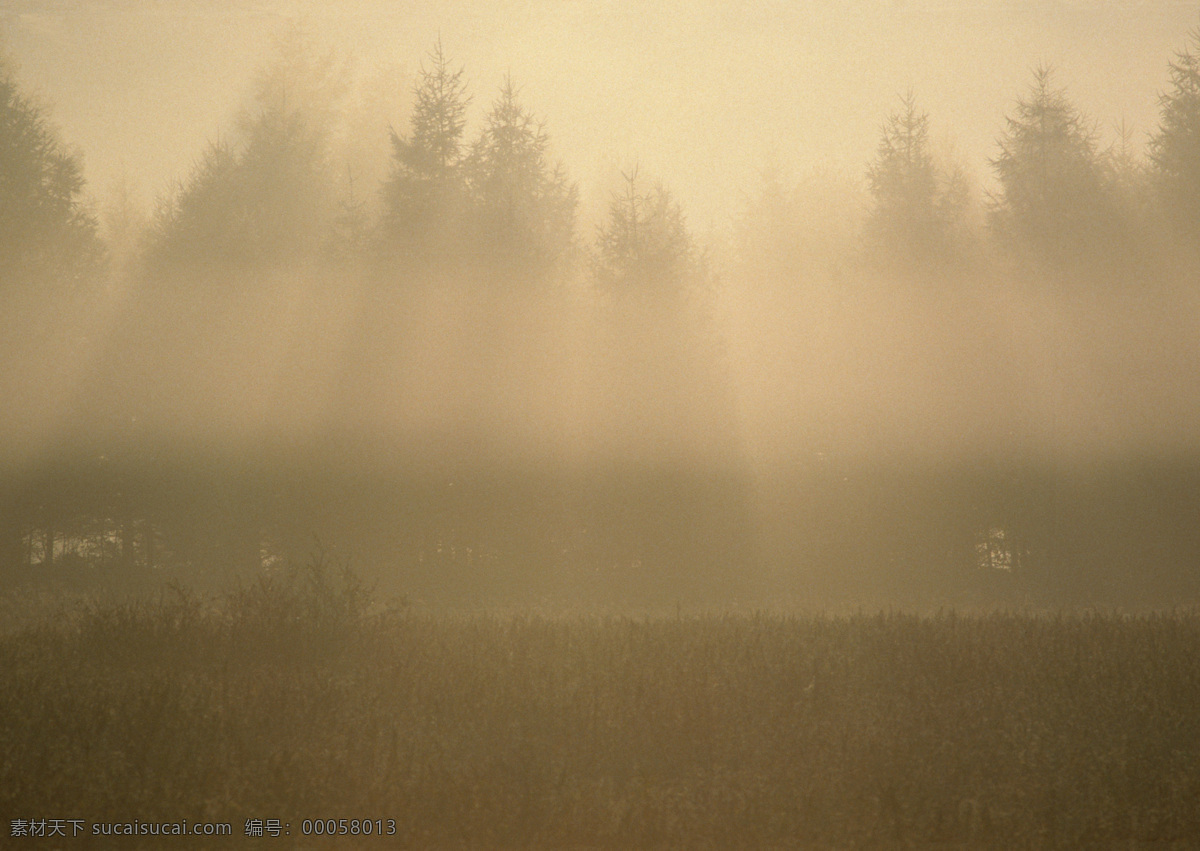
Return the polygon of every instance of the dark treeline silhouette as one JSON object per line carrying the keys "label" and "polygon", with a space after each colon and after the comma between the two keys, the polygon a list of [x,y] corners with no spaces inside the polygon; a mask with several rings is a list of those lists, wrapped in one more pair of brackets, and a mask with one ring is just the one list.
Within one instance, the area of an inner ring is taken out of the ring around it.
{"label": "dark treeline silhouette", "polygon": [[[372,567],[410,593],[435,599],[662,602],[736,599],[1063,602],[1176,600],[1200,591],[1193,569],[1200,495],[1194,387],[1195,268],[1200,214],[1200,32],[1171,64],[1159,124],[1142,158],[1125,133],[1110,147],[1042,65],[998,132],[990,192],[930,141],[931,121],[911,91],[885,121],[861,199],[847,182],[814,176],[792,187],[774,172],[739,220],[728,251],[701,246],[669,189],[630,170],[594,234],[578,230],[579,190],[553,156],[551,135],[511,76],[476,114],[468,79],[436,43],[412,83],[407,113],[347,121],[353,86],[348,67],[290,30],[258,78],[232,132],[204,145],[189,175],[160,199],[143,236],[106,250],[82,196],[81,170],[10,69],[0,68],[0,297],[10,333],[2,339],[4,393],[0,560],[8,578],[249,577],[305,555],[315,539]],[[385,163],[372,169],[346,151],[373,120]],[[366,187],[355,171],[384,175]]]}

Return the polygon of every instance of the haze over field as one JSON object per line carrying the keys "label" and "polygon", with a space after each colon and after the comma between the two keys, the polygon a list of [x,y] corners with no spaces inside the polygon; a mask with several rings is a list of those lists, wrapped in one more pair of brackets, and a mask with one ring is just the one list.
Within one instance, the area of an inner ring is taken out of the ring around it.
{"label": "haze over field", "polygon": [[0,561],[49,565],[64,546],[91,567],[113,559],[145,569],[217,558],[253,569],[297,553],[312,531],[379,562],[409,559],[405,581],[439,583],[430,553],[450,553],[459,586],[524,565],[567,597],[589,583],[592,568],[626,571],[596,582],[672,594],[691,582],[718,596],[751,580],[794,590],[797,575],[890,577],[888,589],[925,582],[943,589],[982,565],[1035,575],[1048,596],[1095,586],[1063,565],[1102,565],[1112,587],[1198,590],[1186,567],[1200,439],[1199,137],[1200,7],[1193,3],[644,3],[554,2],[488,5],[108,2],[81,5],[26,1],[0,8],[6,112],[20,131],[1,138],[0,300],[12,334],[0,342],[0,462],[7,471]]}
{"label": "haze over field", "polygon": [[325,836],[324,844],[491,848],[878,847],[1200,847],[1200,3],[966,0],[347,2],[263,0],[0,0],[0,802],[10,835],[122,836],[121,845],[233,847],[247,836]]}

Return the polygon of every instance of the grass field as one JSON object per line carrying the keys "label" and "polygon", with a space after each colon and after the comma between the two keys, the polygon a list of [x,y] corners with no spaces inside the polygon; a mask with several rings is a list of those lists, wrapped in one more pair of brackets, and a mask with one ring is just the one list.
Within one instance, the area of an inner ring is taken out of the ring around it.
{"label": "grass field", "polygon": [[[214,838],[94,837],[95,822],[228,822],[236,846],[263,842],[273,847],[610,848],[863,847],[1194,847],[1200,843],[1200,616],[1026,615],[691,616],[647,618],[509,615],[438,616],[377,607],[353,579],[312,568],[212,603],[180,592],[152,602],[74,605],[0,636],[0,808],[6,845],[15,820],[80,819],[85,833],[61,847],[224,847]],[[394,835],[326,837],[304,836],[306,820],[367,819]],[[291,839],[245,839],[247,819],[277,819]]]}

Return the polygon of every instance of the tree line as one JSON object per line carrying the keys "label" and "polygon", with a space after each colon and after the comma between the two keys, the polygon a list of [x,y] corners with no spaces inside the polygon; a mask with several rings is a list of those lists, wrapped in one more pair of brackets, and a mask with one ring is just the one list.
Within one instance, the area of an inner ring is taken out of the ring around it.
{"label": "tree line", "polygon": [[[495,95],[474,138],[466,138],[469,85],[438,42],[422,65],[412,90],[408,126],[390,128],[391,164],[381,186],[356,186],[350,166],[338,162],[337,112],[349,89],[345,65],[310,49],[293,33],[274,64],[260,74],[233,138],[218,138],[203,149],[190,173],[160,199],[137,248],[144,274],[161,276],[191,265],[231,264],[248,266],[336,258],[384,264],[403,278],[435,265],[473,265],[544,280],[583,270],[605,285],[684,279],[697,270],[698,249],[679,205],[665,187],[626,174],[628,185],[612,197],[606,221],[588,246],[577,232],[578,188],[552,154],[547,126],[523,103],[521,89],[509,76]],[[1142,233],[1166,234],[1193,250],[1200,237],[1200,31],[1169,64],[1169,87],[1159,97],[1160,119],[1142,158],[1124,132],[1117,144],[1102,148],[1098,126],[1075,106],[1048,66],[1039,66],[1007,119],[990,163],[997,189],[985,199],[988,233],[1005,253],[1059,268],[1112,256],[1114,242],[1133,245]],[[82,169],[35,100],[24,94],[11,66],[0,67],[0,177],[0,269],[9,283],[35,275],[46,284],[77,286],[100,273],[105,247],[97,235],[97,217],[84,201]],[[882,125],[876,156],[864,173],[872,201],[863,241],[889,264],[925,267],[959,263],[975,238],[967,216],[973,192],[961,165],[940,161],[930,141],[930,119],[911,90]]]}
{"label": "tree line", "polygon": [[313,59],[296,47],[286,50],[283,64],[258,80],[251,108],[241,116],[238,141],[221,140],[208,144],[189,176],[159,202],[145,247],[148,266],[160,274],[192,263],[203,266],[223,261],[244,265],[353,260],[403,279],[432,270],[480,271],[545,281],[586,265],[609,282],[668,272],[680,276],[695,248],[679,206],[661,183],[648,189],[631,176],[627,193],[613,199],[608,224],[600,230],[593,253],[582,251],[575,229],[580,192],[561,163],[553,160],[546,125],[522,101],[520,86],[508,76],[487,108],[475,138],[467,138],[467,111],[473,101],[462,68],[454,65],[438,42],[422,64],[413,87],[407,127],[389,126],[389,171],[379,187],[356,187],[350,166],[340,173],[331,111],[344,87],[343,70],[329,57]]}
{"label": "tree line", "polygon": [[[1074,268],[1087,275],[1129,253],[1144,263],[1153,238],[1193,252],[1200,244],[1197,228],[1200,196],[1200,32],[1190,34],[1190,42],[1169,64],[1169,88],[1159,96],[1160,124],[1150,135],[1145,157],[1139,156],[1123,123],[1116,143],[1103,147],[1098,123],[1088,118],[1056,82],[1052,66],[1037,65],[1028,88],[1018,99],[997,140],[997,152],[989,162],[997,187],[986,199],[987,224],[991,236],[1007,254],[1054,272]],[[901,261],[927,265],[958,261],[970,237],[962,225],[970,193],[961,166],[938,161],[929,139],[930,118],[910,91],[883,125],[877,154],[866,175],[873,201],[867,232],[877,247]]]}
{"label": "tree line", "polygon": [[[253,563],[262,551],[263,527],[331,512],[327,491],[406,508],[414,552],[443,552],[447,525],[458,524],[466,551],[487,552],[473,536],[509,540],[526,525],[529,538],[596,548],[596,563],[640,563],[648,550],[690,565],[727,563],[748,550],[748,513],[730,479],[714,477],[701,488],[663,472],[659,481],[621,470],[569,507],[555,481],[520,488],[446,491],[444,482],[345,481],[281,493],[277,478],[240,482],[236,452],[197,475],[179,460],[180,478],[204,480],[203,505],[153,475],[159,449],[138,445],[146,421],[185,429],[240,382],[227,370],[210,390],[185,386],[204,377],[204,349],[220,336],[220,309],[283,278],[303,279],[311,290],[359,287],[365,296],[333,407],[347,420],[366,415],[393,361],[422,358],[422,315],[393,294],[440,288],[526,294],[553,319],[564,282],[586,281],[614,307],[607,352],[612,398],[627,397],[631,427],[685,441],[695,425],[732,431],[729,401],[721,387],[722,338],[696,296],[753,267],[773,264],[775,285],[800,287],[810,275],[813,257],[786,253],[808,238],[788,208],[809,189],[770,181],[741,221],[738,251],[725,267],[711,261],[669,189],[631,170],[590,240],[578,232],[579,188],[553,156],[549,131],[506,77],[469,136],[472,96],[463,70],[435,43],[405,96],[404,119],[379,132],[388,157],[377,181],[347,153],[357,132],[340,117],[350,89],[347,66],[292,33],[257,78],[232,134],[205,145],[188,175],[159,199],[145,227],[102,227],[85,199],[82,168],[9,66],[0,67],[0,299],[15,318],[0,353],[46,353],[63,304],[83,303],[124,277],[131,297],[104,358],[103,400],[89,401],[80,432],[108,435],[51,468],[33,490],[0,492],[11,507],[0,523],[0,561],[9,564],[54,561],[56,534],[72,523],[120,558],[150,565],[166,553],[228,540]],[[844,240],[832,239],[833,264],[901,288],[908,280],[970,284],[981,264],[1020,271],[1023,281],[1134,281],[1178,274],[1200,250],[1200,39],[1198,30],[1168,66],[1168,88],[1159,98],[1161,120],[1142,157],[1125,135],[1111,147],[1044,66],[1036,68],[996,140],[994,191],[980,201],[963,167],[941,158],[930,140],[931,119],[910,92],[881,126],[877,152],[863,173],[871,201],[865,221]],[[954,525],[955,550],[970,562],[982,541],[1006,540],[999,562],[1019,562],[1028,529],[1063,536],[1021,516],[1029,481],[967,470],[956,488],[939,488],[914,473],[913,492],[929,487],[929,532],[917,547],[928,562],[940,557],[930,543]],[[801,512],[805,486],[824,490],[832,518],[813,513],[804,550],[840,559],[845,540],[865,541],[863,561],[878,561],[915,527],[887,492],[833,465],[823,459],[792,488]],[[529,393],[492,368],[458,391],[497,400],[506,393]],[[8,413],[33,407],[52,388],[38,373],[24,383]],[[496,342],[476,357],[483,364],[526,326],[477,329],[471,333]],[[298,361],[328,368],[319,339]],[[507,303],[486,297],[478,313],[485,323]],[[257,406],[269,376],[237,398]],[[830,203],[821,226],[831,228],[840,215]],[[556,532],[545,533],[545,517],[562,515]],[[183,352],[201,368],[173,368]],[[872,536],[853,525],[874,515]],[[258,325],[242,335],[270,337],[271,329]],[[713,531],[709,540],[694,534],[697,523]]]}

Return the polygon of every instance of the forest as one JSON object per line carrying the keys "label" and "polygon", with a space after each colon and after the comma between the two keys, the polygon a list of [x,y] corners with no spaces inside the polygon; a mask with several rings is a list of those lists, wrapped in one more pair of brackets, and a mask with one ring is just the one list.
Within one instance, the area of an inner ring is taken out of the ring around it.
{"label": "forest", "polygon": [[[302,848],[1188,848],[1200,845],[1200,391],[1200,28],[1173,30],[1176,6],[1052,2],[642,3],[401,4],[308,4],[317,24],[278,19],[279,3],[13,2],[0,6],[0,805],[11,845],[220,848],[256,841]],[[1112,123],[1150,72],[1135,59],[1166,44],[1144,96],[1154,109]],[[1020,79],[998,66],[1038,31]],[[849,167],[799,155],[803,147],[849,150]],[[278,23],[269,52],[245,28]],[[857,156],[862,113],[875,123]]]}
{"label": "forest", "polygon": [[1181,33],[1178,54],[1164,57],[1158,126],[1143,140],[1123,131],[1114,139],[1076,105],[1052,64],[1036,64],[1013,101],[988,162],[967,165],[942,149],[919,92],[904,92],[881,120],[874,159],[853,179],[818,172],[796,181],[769,167],[735,211],[728,232],[696,233],[670,187],[636,165],[621,172],[596,223],[580,215],[580,189],[554,153],[552,116],[543,119],[513,72],[495,92],[478,91],[439,38],[386,97],[359,89],[344,60],[296,26],[282,30],[233,125],[198,146],[193,165],[146,211],[116,190],[97,203],[86,191],[80,159],[10,60],[0,66],[0,429],[0,566],[4,583],[140,589],[165,582],[242,583],[329,551],[394,589],[430,603],[672,606],[772,600],[799,606],[888,601],[904,605],[1159,605],[1197,599],[1200,495],[1196,324],[1200,317],[1200,32]]}

